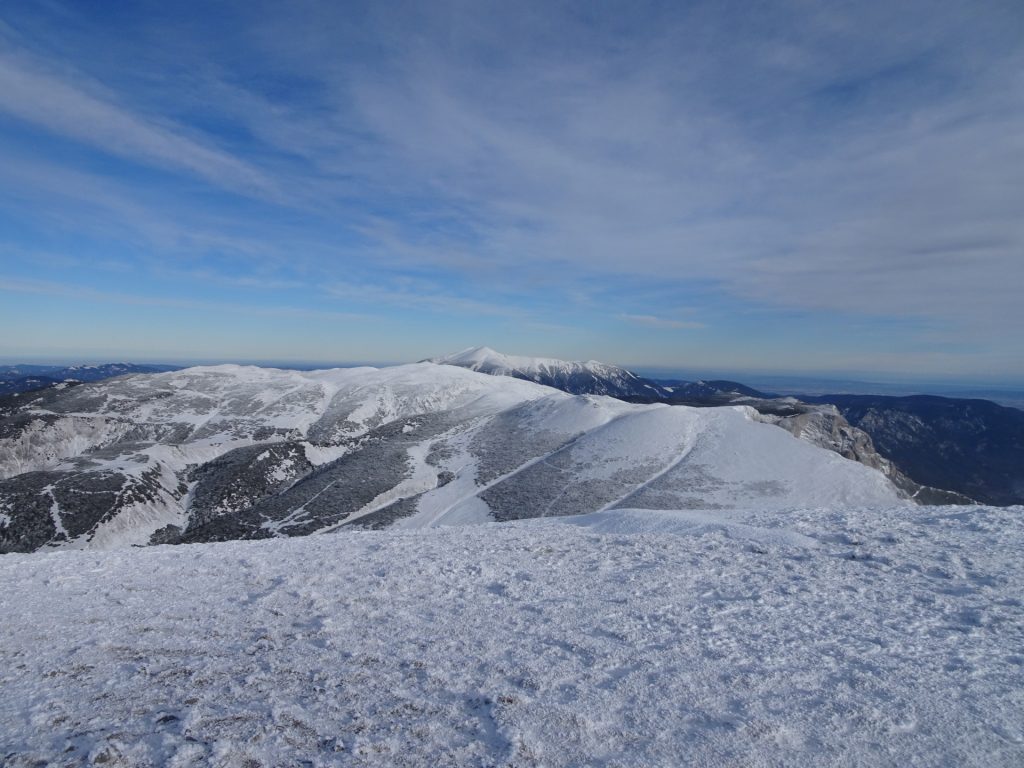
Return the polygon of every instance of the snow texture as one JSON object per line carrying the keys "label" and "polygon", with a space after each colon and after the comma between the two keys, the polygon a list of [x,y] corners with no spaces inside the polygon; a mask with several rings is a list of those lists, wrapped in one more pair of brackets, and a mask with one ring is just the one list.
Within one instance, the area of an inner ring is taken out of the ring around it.
{"label": "snow texture", "polygon": [[1024,764],[1024,508],[900,507],[880,509],[614,510],[585,516],[406,532],[368,532],[252,542],[6,556],[0,559],[0,687],[0,760],[4,765],[217,766],[720,766],[1018,766]]}

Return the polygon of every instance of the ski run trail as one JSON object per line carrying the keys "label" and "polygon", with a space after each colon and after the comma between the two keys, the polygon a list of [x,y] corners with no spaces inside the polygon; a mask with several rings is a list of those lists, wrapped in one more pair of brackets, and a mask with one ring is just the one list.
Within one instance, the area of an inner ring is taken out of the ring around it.
{"label": "ski run trail", "polygon": [[901,506],[889,508],[811,508],[683,511],[611,510],[582,516],[412,531],[357,532],[265,541],[5,556],[0,561],[4,589],[0,593],[0,764],[7,766],[758,766],[1024,766],[1024,508]]}

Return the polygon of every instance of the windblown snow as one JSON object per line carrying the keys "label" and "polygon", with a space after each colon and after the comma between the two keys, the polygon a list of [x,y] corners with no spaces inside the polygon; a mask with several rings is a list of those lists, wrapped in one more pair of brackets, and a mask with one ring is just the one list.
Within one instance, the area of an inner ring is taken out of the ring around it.
{"label": "windblown snow", "polygon": [[407,532],[394,531],[174,547],[0,557],[0,641],[0,752],[4,765],[217,766],[680,766],[912,766],[1018,766],[1024,763],[1024,508],[943,508],[902,506],[878,509],[757,508],[714,512],[618,509],[584,516]]}

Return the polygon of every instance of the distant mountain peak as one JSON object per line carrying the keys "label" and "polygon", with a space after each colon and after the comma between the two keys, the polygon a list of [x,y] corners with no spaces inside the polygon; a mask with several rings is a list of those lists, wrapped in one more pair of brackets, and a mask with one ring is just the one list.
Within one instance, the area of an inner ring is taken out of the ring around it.
{"label": "distant mountain peak", "polygon": [[625,371],[626,369],[594,360],[584,361],[572,361],[555,358],[513,355],[502,353],[488,346],[476,346],[467,348],[453,354],[429,359],[430,362],[468,367],[475,365],[498,366],[506,368],[523,370],[543,367],[552,368],[586,367],[591,368],[613,368]]}
{"label": "distant mountain peak", "polygon": [[574,394],[595,394],[619,397],[663,397],[666,391],[655,383],[642,378],[622,367],[593,360],[585,361],[570,361],[554,358],[520,356],[501,353],[488,346],[468,347],[451,355],[427,359],[431,363],[456,366],[486,374],[513,377],[546,385]]}

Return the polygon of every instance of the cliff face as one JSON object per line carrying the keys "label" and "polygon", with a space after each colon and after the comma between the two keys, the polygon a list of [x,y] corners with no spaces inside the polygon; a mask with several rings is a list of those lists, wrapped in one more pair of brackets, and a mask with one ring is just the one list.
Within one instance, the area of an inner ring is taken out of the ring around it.
{"label": "cliff face", "polygon": [[920,484],[910,478],[893,463],[878,452],[870,435],[863,430],[850,424],[837,407],[831,404],[806,405],[806,410],[789,416],[761,415],[764,421],[780,426],[799,438],[880,471],[884,473],[907,497],[924,504],[966,504],[973,503],[972,499],[962,494]]}
{"label": "cliff face", "polygon": [[862,395],[827,395],[818,399],[834,403],[850,423],[871,434],[878,449],[920,482],[947,487],[987,504],[1007,505],[1024,503],[1024,411],[981,400],[947,398],[921,395],[901,397]]}

